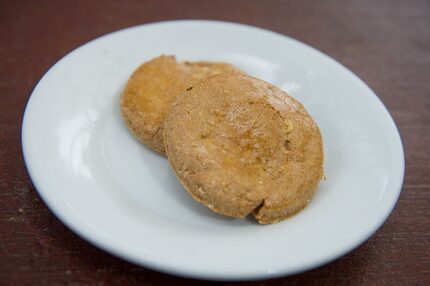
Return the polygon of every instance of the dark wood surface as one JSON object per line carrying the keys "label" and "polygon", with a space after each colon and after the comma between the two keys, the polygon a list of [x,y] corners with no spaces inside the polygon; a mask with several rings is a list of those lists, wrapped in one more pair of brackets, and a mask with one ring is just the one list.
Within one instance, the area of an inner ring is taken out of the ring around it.
{"label": "dark wood surface", "polygon": [[43,1],[0,1],[0,251],[0,285],[194,285],[215,283],[181,278],[160,273],[130,264],[97,249],[77,236],[60,223],[41,201],[29,178],[21,155],[20,134],[23,111],[34,86],[51,65],[71,50],[96,37],[128,26],[163,20],[188,18],[215,19],[246,23],[283,33],[316,47],[339,61],[356,73],[378,94],[393,116],[400,130],[403,139],[406,157],[406,174],[402,193],[395,209],[385,224],[374,236],[353,252],[330,264],[308,272],[289,277],[265,281],[246,282],[245,285],[430,285],[430,36],[430,1],[243,1]]}

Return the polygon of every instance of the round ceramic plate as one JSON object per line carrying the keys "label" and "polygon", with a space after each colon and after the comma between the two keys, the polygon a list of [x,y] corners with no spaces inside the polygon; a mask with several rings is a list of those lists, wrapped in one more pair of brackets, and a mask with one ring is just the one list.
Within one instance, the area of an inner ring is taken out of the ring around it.
{"label": "round ceramic plate", "polygon": [[[253,279],[287,275],[311,269],[338,258],[361,244],[381,226],[393,208],[401,190],[404,171],[404,155],[398,131],[389,113],[375,94],[353,73],[326,55],[291,38],[262,29],[238,24],[210,21],[171,21],[139,26],[119,31],[94,40],[71,52],[52,67],[38,83],[31,96],[25,112],[22,131],[22,142],[25,161],[32,180],[41,197],[60,220],[79,235],[101,249],[127,260],[146,267],[183,276],[222,280]],[[162,54],[175,54],[178,59],[220,61],[232,63],[247,73],[277,85],[302,102],[319,125],[325,142],[325,167],[326,181],[322,182],[310,205],[294,217],[274,225],[259,225],[251,219],[233,219],[216,214],[193,200],[184,190],[171,170],[166,159],[141,144],[129,133],[120,116],[119,99],[127,79],[139,64]]]}

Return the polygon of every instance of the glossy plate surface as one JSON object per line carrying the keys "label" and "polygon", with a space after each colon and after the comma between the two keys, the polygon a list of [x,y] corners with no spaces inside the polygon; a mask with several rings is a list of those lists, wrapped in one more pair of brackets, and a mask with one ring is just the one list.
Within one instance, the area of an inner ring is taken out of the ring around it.
{"label": "glossy plate surface", "polygon": [[[100,248],[129,261],[158,270],[185,276],[219,280],[268,278],[302,272],[333,260],[361,244],[381,226],[395,205],[403,183],[404,157],[400,137],[392,118],[375,94],[354,74],[332,59],[316,50],[293,39],[265,30],[238,24],[209,21],[171,21],[139,26],[119,31],[94,40],[68,54],[47,72],[33,91],[24,115],[22,141],[26,164],[32,180],[40,195],[56,216],[76,233]],[[308,207],[297,215],[279,224],[264,226],[256,224],[252,219],[236,220],[217,215],[193,200],[183,189],[170,169],[166,158],[151,151],[133,138],[123,123],[120,115],[119,98],[128,77],[139,64],[161,54],[175,54],[179,59],[224,61],[234,64],[246,72],[281,87],[302,102],[319,125],[325,142],[325,169],[327,178]]]}

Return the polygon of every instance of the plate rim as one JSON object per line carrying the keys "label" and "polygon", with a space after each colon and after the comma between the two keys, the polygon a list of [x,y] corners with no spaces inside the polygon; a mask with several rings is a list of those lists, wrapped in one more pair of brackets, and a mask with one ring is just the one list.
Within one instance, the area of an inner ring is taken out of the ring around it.
{"label": "plate rim", "polygon": [[[399,129],[389,111],[382,101],[370,87],[357,75],[341,63],[323,52],[303,42],[286,35],[259,27],[236,22],[199,19],[179,19],[146,23],[123,28],[94,38],[65,53],[62,57],[50,66],[33,88],[26,104],[21,126],[21,147],[26,168],[32,183],[36,191],[49,210],[68,228],[77,235],[97,248],[124,260],[146,268],[183,277],[219,281],[242,281],[260,279],[265,279],[288,276],[314,269],[327,264],[352,251],[369,239],[385,222],[395,207],[401,193],[405,174],[405,157],[403,144]],[[348,247],[331,256],[309,264],[305,267],[298,269],[278,271],[274,273],[269,272],[227,275],[223,276],[215,273],[204,273],[178,266],[172,267],[144,258],[137,259],[124,253],[117,247],[85,230],[85,226],[80,225],[69,218],[59,209],[57,204],[43,189],[42,179],[36,175],[29,158],[30,154],[30,135],[27,127],[36,96],[35,92],[43,81],[48,77],[55,67],[68,57],[88,45],[107,37],[120,33],[146,27],[162,25],[181,24],[185,23],[192,24],[213,24],[230,25],[259,31],[287,39],[323,57],[339,67],[350,76],[364,86],[372,97],[376,99],[384,114],[388,119],[395,132],[395,140],[400,148],[398,155],[401,163],[399,178],[394,178],[393,191],[394,196],[388,207],[384,210],[384,214],[373,227],[355,241]]]}

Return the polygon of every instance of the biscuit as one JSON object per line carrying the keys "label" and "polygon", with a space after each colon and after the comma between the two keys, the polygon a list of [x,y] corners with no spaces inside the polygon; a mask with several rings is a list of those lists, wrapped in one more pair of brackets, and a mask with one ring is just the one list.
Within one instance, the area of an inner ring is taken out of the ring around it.
{"label": "biscuit", "polygon": [[166,151],[171,167],[189,194],[196,200],[218,213],[233,217],[244,217],[252,213],[261,224],[275,223],[295,214],[308,204],[323,176],[323,144],[319,129],[302,104],[277,87],[258,79],[240,74],[231,75],[219,74],[200,81],[196,84],[183,96],[177,98],[173,104],[165,122],[164,136]]}
{"label": "biscuit", "polygon": [[127,83],[121,99],[121,110],[122,116],[131,133],[143,143],[155,150],[161,153],[165,153],[163,138],[163,126],[164,120],[172,102],[176,97],[187,89],[195,82],[210,75],[221,73],[232,73],[241,71],[230,65],[223,63],[197,62],[177,62],[174,56],[160,56],[141,65],[132,75]]}

